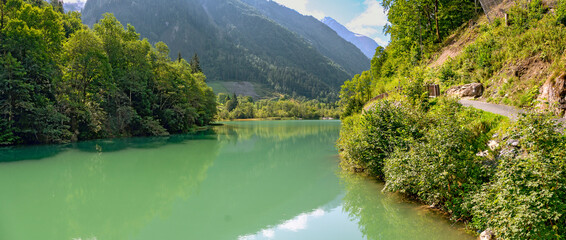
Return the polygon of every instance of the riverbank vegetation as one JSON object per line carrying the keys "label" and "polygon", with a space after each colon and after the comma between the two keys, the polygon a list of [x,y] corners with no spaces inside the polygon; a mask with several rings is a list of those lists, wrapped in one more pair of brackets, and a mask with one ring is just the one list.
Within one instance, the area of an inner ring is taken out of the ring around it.
{"label": "riverbank vegetation", "polygon": [[[490,24],[485,16],[477,15],[472,1],[452,1],[435,6],[435,2],[418,2],[384,1],[390,24],[385,30],[391,35],[391,42],[387,48],[378,48],[372,62],[371,71],[363,72],[344,84],[340,93],[343,125],[338,143],[343,167],[354,172],[361,172],[385,181],[385,191],[399,192],[409,197],[448,213],[452,220],[466,223],[471,230],[491,229],[499,239],[560,239],[566,236],[566,166],[566,137],[552,117],[555,109],[550,108],[550,113],[531,113],[514,122],[502,117],[465,107],[448,97],[429,99],[424,87],[429,83],[440,83],[442,92],[454,85],[481,81],[486,87],[485,100],[532,108],[541,102],[539,89],[547,79],[553,79],[560,75],[565,63],[564,20],[566,1],[548,3],[539,1],[521,2],[506,9],[509,15],[507,24],[503,18],[492,18]],[[464,12],[451,12],[454,8]]]}
{"label": "riverbank vegetation", "polygon": [[223,120],[244,119],[319,119],[323,118],[332,119],[338,119],[340,115],[338,106],[333,103],[326,103],[315,100],[309,100],[305,98],[289,98],[285,96],[269,99],[263,99],[256,101],[252,98],[248,96],[238,96],[236,95],[218,94],[219,103],[218,118]]}
{"label": "riverbank vegetation", "polygon": [[[401,98],[378,101],[373,107],[362,114],[357,114],[344,119],[338,146],[341,150],[342,166],[355,172],[362,172],[385,181],[384,191],[400,192],[411,198],[445,211],[453,220],[468,223],[469,228],[483,230],[490,227],[501,239],[553,239],[566,235],[566,215],[566,204],[563,200],[566,196],[566,137],[551,117],[544,115],[529,115],[511,123],[502,117],[465,107],[450,99],[437,99],[426,104],[425,108],[412,104],[409,99]],[[498,143],[491,148],[487,146],[490,141]]]}
{"label": "riverbank vegetation", "polygon": [[1,17],[0,24],[0,145],[43,143],[53,143],[112,137],[160,135],[187,132],[197,126],[205,125],[214,118],[216,111],[216,97],[205,82],[205,76],[180,57],[175,60],[170,59],[168,46],[160,42],[152,46],[146,39],[141,40],[133,25],[125,27],[112,16],[108,14],[91,29],[81,23],[80,12],[65,13],[57,0],[51,5],[44,1],[9,0],[0,2]]}

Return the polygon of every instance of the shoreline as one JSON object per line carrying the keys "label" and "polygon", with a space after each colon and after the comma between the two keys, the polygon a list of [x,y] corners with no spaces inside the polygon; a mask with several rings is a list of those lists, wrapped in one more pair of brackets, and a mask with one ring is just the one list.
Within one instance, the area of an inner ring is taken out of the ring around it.
{"label": "shoreline", "polygon": [[254,121],[274,121],[297,120],[310,120],[314,121],[321,120],[325,121],[330,120],[339,120],[341,119],[329,118],[331,117],[327,118],[312,119],[296,118],[285,118],[275,117],[272,117],[268,118],[259,118],[239,119],[222,119],[217,122],[235,122]]}

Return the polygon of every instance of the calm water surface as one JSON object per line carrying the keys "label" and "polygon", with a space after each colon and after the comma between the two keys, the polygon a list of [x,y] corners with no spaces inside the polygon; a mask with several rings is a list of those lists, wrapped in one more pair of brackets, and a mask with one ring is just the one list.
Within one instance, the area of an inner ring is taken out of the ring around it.
{"label": "calm water surface", "polygon": [[334,146],[339,133],[340,121],[274,121],[270,122],[231,122],[204,133],[158,138],[142,138],[96,141],[60,146],[41,146],[0,150],[0,240],[115,240],[138,239],[148,240],[165,239],[399,239],[473,239],[434,214],[424,211],[417,205],[405,203],[397,197],[380,193],[382,184],[339,171],[337,152]]}

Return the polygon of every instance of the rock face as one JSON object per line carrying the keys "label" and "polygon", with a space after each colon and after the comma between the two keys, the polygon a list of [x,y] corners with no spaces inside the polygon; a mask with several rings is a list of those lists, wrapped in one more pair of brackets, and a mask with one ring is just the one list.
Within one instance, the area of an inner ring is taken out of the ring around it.
{"label": "rock face", "polygon": [[480,234],[479,239],[482,240],[495,240],[495,237],[493,232],[489,229],[488,229],[484,231]]}
{"label": "rock face", "polygon": [[467,97],[471,97],[475,98],[480,97],[482,96],[484,91],[484,87],[482,83],[472,83],[470,84],[463,85],[459,86],[456,86],[451,88],[446,91],[446,95],[460,97],[462,98]]}
{"label": "rock face", "polygon": [[566,73],[564,73],[555,79],[548,79],[544,85],[540,89],[540,94],[537,99],[541,103],[537,106],[542,109],[545,109],[549,107],[562,115],[563,115],[566,108]]}

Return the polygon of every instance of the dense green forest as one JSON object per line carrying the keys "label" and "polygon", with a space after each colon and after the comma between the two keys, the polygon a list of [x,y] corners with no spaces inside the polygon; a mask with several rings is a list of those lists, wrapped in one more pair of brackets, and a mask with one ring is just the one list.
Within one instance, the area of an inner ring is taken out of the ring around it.
{"label": "dense green forest", "polygon": [[81,23],[81,15],[76,12],[63,13],[63,8],[57,0],[50,4],[44,1],[1,0],[0,41],[0,145],[40,143],[53,143],[111,137],[160,135],[186,132],[210,122],[216,114],[216,97],[205,81],[205,76],[182,58],[172,61],[169,56],[169,48],[163,43],[158,43],[153,46],[146,39],[140,40],[140,36],[130,24],[126,28],[111,15],[107,14],[91,29]]}
{"label": "dense green forest", "polygon": [[[196,52],[201,59],[203,71],[211,82],[250,82],[272,93],[302,96],[327,102],[336,102],[341,84],[354,75],[369,68],[369,61],[361,51],[314,18],[304,16],[271,2],[260,6],[250,6],[254,1],[224,0],[176,0],[162,1],[142,0],[133,2],[126,0],[89,0],[85,6],[83,20],[88,26],[96,23],[105,12],[112,12],[121,22],[133,24],[141,35],[148,38],[151,42],[163,41],[171,47],[171,57],[176,57],[179,53],[184,56],[191,56]],[[229,88],[225,93],[233,94]]]}
{"label": "dense green forest", "polygon": [[[471,231],[491,229],[499,239],[563,239],[566,235],[566,136],[561,125],[553,119],[555,111],[551,108],[543,108],[541,112],[528,114],[515,121],[462,106],[455,100],[448,97],[430,99],[424,85],[430,83],[441,83],[441,90],[464,83],[480,82],[487,86],[486,100],[528,107],[536,105],[539,88],[548,78],[552,79],[564,72],[566,0],[547,3],[540,1],[519,2],[508,9],[508,22],[501,18],[494,18],[489,23],[484,15],[478,15],[473,1],[391,1],[383,1],[390,24],[386,28],[392,39],[387,48],[378,48],[372,62],[371,70],[356,76],[342,86],[339,103],[342,109],[343,126],[338,144],[344,168],[379,178],[386,183],[384,191],[398,192],[449,214],[452,220],[466,223]],[[459,54],[439,62],[444,49],[455,44],[461,44]],[[527,72],[531,64],[540,70],[528,78],[523,78],[520,71]],[[389,96],[384,99],[371,100],[378,95],[387,92]]]}
{"label": "dense green forest", "polygon": [[328,119],[338,119],[340,115],[340,109],[336,103],[326,103],[315,100],[309,100],[305,98],[290,98],[286,96],[282,96],[277,98],[263,99],[256,101],[252,98],[248,96],[238,96],[234,94],[230,96],[221,92],[218,96],[219,106],[218,118],[223,120],[244,119],[317,119],[325,118]]}

